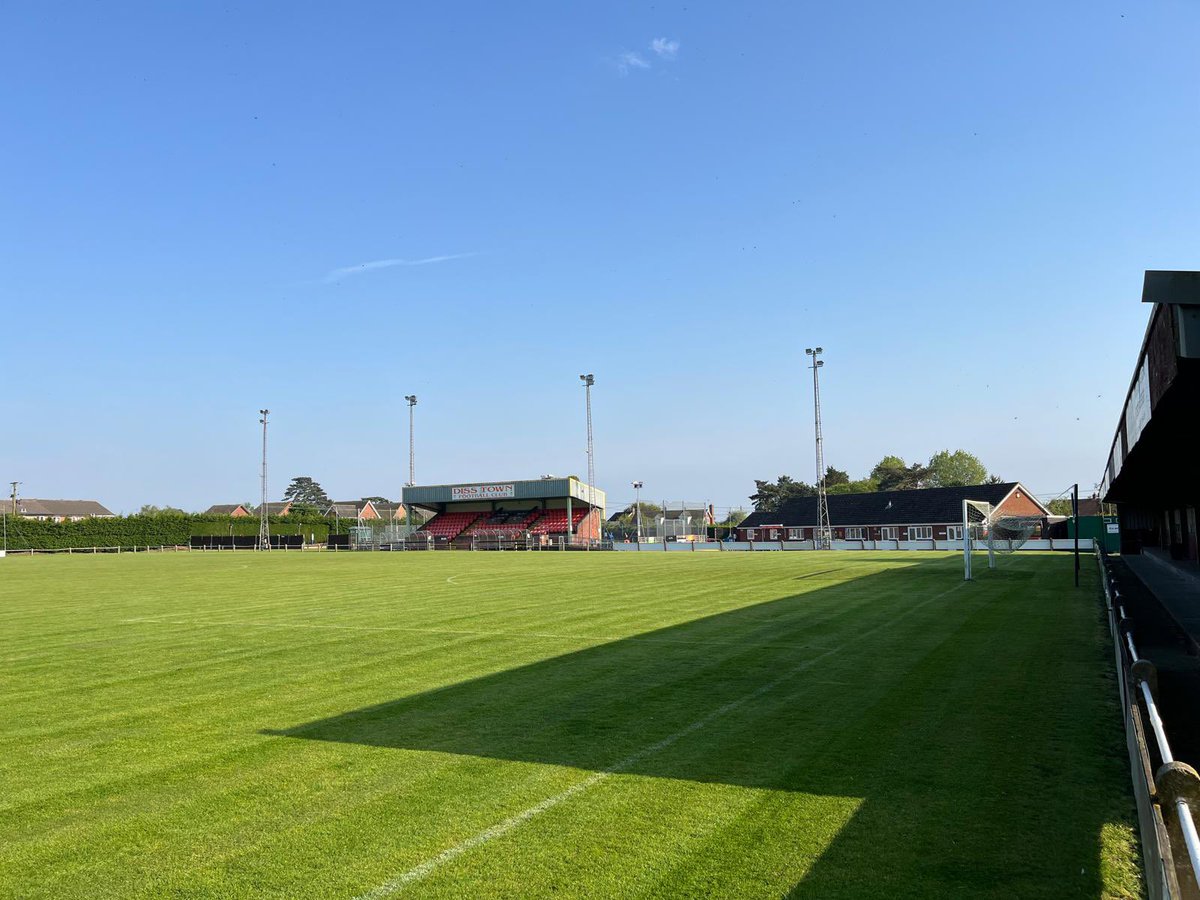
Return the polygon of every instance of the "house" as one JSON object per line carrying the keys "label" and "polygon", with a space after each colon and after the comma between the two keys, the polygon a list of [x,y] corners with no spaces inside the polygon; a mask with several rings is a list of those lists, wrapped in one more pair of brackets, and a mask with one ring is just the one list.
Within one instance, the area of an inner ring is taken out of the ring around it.
{"label": "house", "polygon": [[339,519],[374,520],[381,518],[374,503],[368,500],[361,500],[357,501],[336,501],[332,503],[323,511],[322,515]]}
{"label": "house", "polygon": [[[266,508],[268,516],[285,516],[289,514],[293,505],[293,501],[281,501],[277,502],[266,502]],[[260,508],[257,507],[249,512],[253,515],[258,515]]]}
{"label": "house", "polygon": [[[828,504],[832,538],[836,541],[956,541],[962,539],[963,501],[968,499],[987,503],[1003,515],[1047,517],[1050,512],[1019,482],[850,494],[828,495]],[[812,540],[818,523],[817,497],[796,498],[773,512],[753,512],[735,529],[739,540],[752,541]]]}
{"label": "house", "polygon": [[251,511],[241,504],[216,504],[208,508],[205,513],[207,515],[221,515],[233,517],[247,517],[251,515]]}
{"label": "house", "polygon": [[385,502],[374,501],[372,505],[380,518],[396,522],[403,522],[405,518],[405,514],[404,507],[400,504],[389,501]]}
{"label": "house", "polygon": [[654,526],[659,537],[665,540],[671,537],[703,536],[708,526],[713,524],[714,518],[711,506],[703,503],[680,502],[676,504],[665,503],[661,513],[654,518]]}
{"label": "house", "polygon": [[403,522],[406,516],[403,505],[394,502],[364,499],[356,501],[335,501],[322,511],[323,516],[341,519],[378,520],[397,522]]}
{"label": "house", "polygon": [[62,522],[67,521],[74,522],[89,518],[114,518],[115,514],[95,500],[60,500],[38,499],[21,499],[16,501],[16,513],[23,517],[40,521]]}

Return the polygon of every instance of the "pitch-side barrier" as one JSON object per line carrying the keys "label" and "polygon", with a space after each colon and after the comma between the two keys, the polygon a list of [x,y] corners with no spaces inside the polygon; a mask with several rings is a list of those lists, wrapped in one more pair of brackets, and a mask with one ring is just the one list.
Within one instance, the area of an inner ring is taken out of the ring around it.
{"label": "pitch-side barrier", "polygon": [[[99,546],[87,546],[63,548],[32,548],[8,549],[4,552],[9,556],[97,554],[166,553],[179,553],[258,552],[258,547],[194,547],[186,545],[124,545],[107,547]],[[325,551],[325,544],[315,545],[272,547],[270,552],[297,552],[318,550]]]}
{"label": "pitch-side barrier", "polygon": [[[620,551],[648,551],[661,552],[699,550],[742,551],[800,551],[816,549],[813,541],[775,541],[717,542],[684,541],[672,542],[613,542],[612,549]],[[852,550],[925,551],[938,550],[961,551],[962,541],[923,540],[913,541],[879,540],[855,540],[851,541],[832,541],[832,550]],[[1074,539],[1041,539],[1027,541],[1013,552],[1036,550],[1072,551],[1075,545]],[[1093,551],[1093,541],[1089,538],[1080,538],[1080,550]]]}
{"label": "pitch-side barrier", "polygon": [[[1197,832],[1193,810],[1200,811],[1200,776],[1192,767],[1174,759],[1157,702],[1157,673],[1153,664],[1139,655],[1130,621],[1103,550],[1097,549],[1096,553],[1116,659],[1119,691],[1121,700],[1146,873],[1145,883],[1150,900],[1198,900],[1200,896],[1200,836]],[[1149,741],[1145,723],[1150,725]]]}

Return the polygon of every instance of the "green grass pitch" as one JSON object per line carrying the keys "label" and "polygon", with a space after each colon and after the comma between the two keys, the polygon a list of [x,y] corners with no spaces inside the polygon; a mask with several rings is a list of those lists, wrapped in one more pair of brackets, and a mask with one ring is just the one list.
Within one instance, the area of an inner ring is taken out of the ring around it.
{"label": "green grass pitch", "polygon": [[1008,557],[967,585],[955,554],[821,553],[587,554],[454,552],[430,554],[198,554],[6,559],[0,568],[0,896],[27,897],[854,897],[1129,897],[1141,894],[1128,771],[1107,641],[1093,580],[1074,591],[1069,557],[1036,554]]}

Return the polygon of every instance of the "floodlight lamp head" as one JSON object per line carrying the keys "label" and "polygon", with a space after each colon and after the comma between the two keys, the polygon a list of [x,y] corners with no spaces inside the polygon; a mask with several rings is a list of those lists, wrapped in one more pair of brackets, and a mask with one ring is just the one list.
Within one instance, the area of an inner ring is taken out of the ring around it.
{"label": "floodlight lamp head", "polygon": [[581,374],[579,377],[582,383],[586,386],[590,386],[594,385],[594,375],[589,373],[585,375]]}
{"label": "floodlight lamp head", "polygon": [[636,481],[631,485],[636,489],[640,489],[644,486],[642,481]]}
{"label": "floodlight lamp head", "polygon": [[409,406],[413,406],[417,404],[417,399],[416,395],[406,395],[404,399],[406,400]]}

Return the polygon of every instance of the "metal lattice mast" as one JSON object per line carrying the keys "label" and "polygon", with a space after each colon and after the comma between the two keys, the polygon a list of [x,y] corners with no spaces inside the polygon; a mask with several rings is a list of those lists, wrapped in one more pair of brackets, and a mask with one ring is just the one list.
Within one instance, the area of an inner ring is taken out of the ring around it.
{"label": "metal lattice mast", "polygon": [[826,473],[823,455],[823,444],[818,372],[824,363],[819,358],[824,348],[806,348],[806,354],[812,357],[814,400],[815,443],[817,478],[818,510],[818,526],[814,538],[814,546],[818,549],[831,549],[832,530],[831,532],[826,489]]}
{"label": "metal lattice mast", "polygon": [[261,493],[260,510],[260,521],[258,549],[266,552],[270,548],[268,517],[267,457],[267,429],[269,409],[260,409],[262,429]]}
{"label": "metal lattice mast", "polygon": [[[595,500],[595,489],[593,436],[592,413],[590,395],[590,391],[595,382],[593,373],[579,376],[585,387],[586,401],[587,456],[588,462],[589,508],[589,516],[594,516]],[[590,545],[592,538],[589,530],[588,540]]]}
{"label": "metal lattice mast", "polygon": [[415,452],[414,429],[414,408],[417,402],[417,395],[406,395],[405,399],[408,405],[409,413],[409,477],[408,486],[415,486]]}

